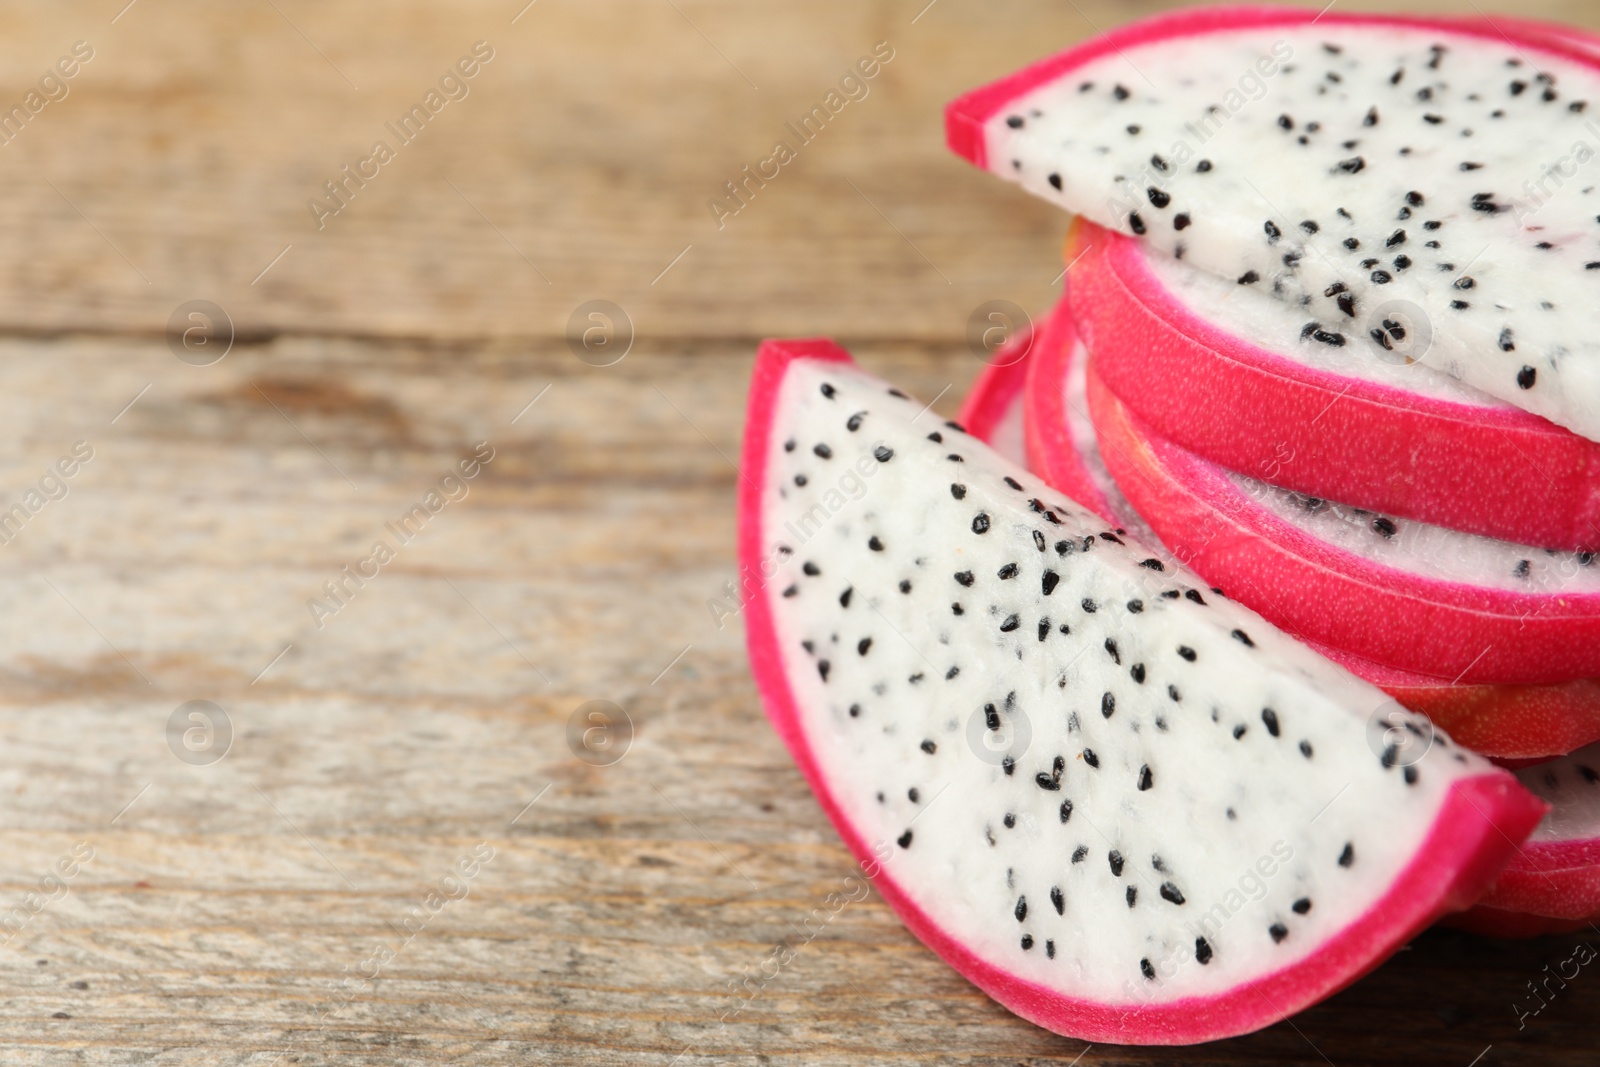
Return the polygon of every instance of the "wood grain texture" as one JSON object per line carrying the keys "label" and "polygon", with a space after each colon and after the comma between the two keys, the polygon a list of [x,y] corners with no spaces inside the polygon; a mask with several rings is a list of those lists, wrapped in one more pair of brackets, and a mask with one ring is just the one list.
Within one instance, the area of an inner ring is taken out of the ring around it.
{"label": "wood grain texture", "polygon": [[[852,864],[760,713],[735,619],[719,630],[705,604],[733,575],[735,467],[752,339],[767,333],[832,333],[855,341],[863,362],[950,411],[978,367],[961,339],[967,313],[986,298],[1046,304],[1063,221],[942,152],[938,107],[958,90],[1153,5],[971,2],[761,5],[544,1],[449,5],[112,3],[0,6],[0,100],[16,99],[76,39],[97,49],[70,90],[0,151],[0,509],[12,505],[80,440],[94,455],[0,552],[0,905],[27,911],[0,949],[0,1063],[25,1065],[620,1064],[1473,1064],[1591,1064],[1600,979],[1585,971],[1521,1030],[1512,1006],[1576,938],[1507,945],[1437,931],[1328,1004],[1250,1038],[1182,1051],[1086,1048],[1023,1023],[988,1001],[913,940],[877,898],[826,911]],[[879,39],[897,51],[871,93],[719,232],[703,202]],[[319,233],[304,202],[479,38],[497,50],[470,90]],[[584,365],[562,340],[573,306],[599,296],[625,305],[638,330],[632,352],[613,368]],[[208,368],[180,363],[162,335],[174,306],[199,297],[222,304],[239,330],[234,350]],[[593,699],[625,708],[635,731],[625,758],[608,768],[585,765],[568,745],[568,718]],[[232,745],[218,762],[184,763],[169,744],[168,719],[189,700],[214,701],[231,723]],[[495,458],[406,545],[385,532],[481,442]],[[319,626],[306,604],[386,536],[396,556]],[[1599,22],[1589,5],[1549,2],[1518,13]],[[473,878],[444,882],[477,849]]]}

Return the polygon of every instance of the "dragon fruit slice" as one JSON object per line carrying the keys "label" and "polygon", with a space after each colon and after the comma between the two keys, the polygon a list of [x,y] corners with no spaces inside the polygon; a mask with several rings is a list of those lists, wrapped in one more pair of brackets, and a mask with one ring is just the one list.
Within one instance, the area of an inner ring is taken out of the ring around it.
{"label": "dragon fruit slice", "polygon": [[1524,785],[1551,805],[1551,810],[1495,881],[1493,887],[1471,911],[1450,918],[1450,924],[1494,936],[1533,936],[1589,928],[1600,919],[1600,745],[1595,745],[1559,760],[1515,772]]}
{"label": "dragon fruit slice", "polygon": [[1088,373],[1089,410],[1111,474],[1138,512],[1182,560],[1294,634],[1406,671],[1446,675],[1465,682],[1549,683],[1600,675],[1600,572],[1592,554],[1533,549],[1306,497],[1223,469],[1161,439],[1104,387],[1091,364]]}
{"label": "dragon fruit slice", "polygon": [[1410,315],[1399,312],[1378,328],[1389,348],[1358,340],[1337,347],[1300,333],[1305,316],[1296,309],[1227,280],[1194,269],[1142,243],[1080,221],[1068,245],[1074,311],[1096,335],[1096,367],[1108,386],[1160,435],[1231,470],[1258,473],[1284,488],[1461,530],[1550,548],[1600,548],[1600,445],[1472,389],[1404,356]]}
{"label": "dragon fruit slice", "polygon": [[[1543,762],[1600,741],[1600,678],[1539,685],[1467,684],[1385,666],[1338,649],[1312,643],[1311,647],[1359,677],[1384,690],[1403,707],[1425,715],[1460,744],[1507,767]],[[1103,462],[1088,413],[1086,370],[1088,352],[1073,333],[1071,316],[1064,300],[1057,307],[1024,360],[1029,384],[1022,398],[1007,391],[999,401],[990,400],[992,371],[975,382],[963,413],[996,402],[1005,413],[981,422],[964,415],[963,421],[979,439],[990,441],[987,428],[995,422],[1011,426],[1016,408],[1025,406],[1030,469],[1116,528],[1152,545],[1159,542],[1117,488]],[[1009,459],[1018,462],[1016,454],[997,447]],[[1010,376],[1023,364],[1011,364],[1006,371]]]}
{"label": "dragon fruit slice", "polygon": [[1398,755],[1419,723],[1387,733],[1368,717],[1386,698],[1181,572],[1146,566],[1152,555],[911,399],[862,372],[831,341],[766,342],[754,368],[741,477],[740,548],[751,664],[770,717],[841,834],[884,896],[916,934],[1000,1003],[1045,1027],[1094,1041],[1179,1044],[1247,1032],[1294,1013],[1362,975],[1437,915],[1469,905],[1545,811],[1511,776],[1439,737],[1413,761]]}
{"label": "dragon fruit slice", "polygon": [[1493,397],[1600,440],[1600,274],[1595,203],[1579,186],[1555,189],[1546,171],[1572,165],[1572,145],[1593,140],[1589,103],[1600,98],[1600,63],[1591,46],[1519,25],[1252,7],[1188,10],[1123,27],[957,100],[946,115],[950,144],[964,156],[1101,225],[1142,237],[1168,254],[1238,284],[1272,294],[1302,312],[1289,344],[1307,327],[1328,346],[1366,338],[1397,308],[1409,308],[1432,333],[1422,362]]}

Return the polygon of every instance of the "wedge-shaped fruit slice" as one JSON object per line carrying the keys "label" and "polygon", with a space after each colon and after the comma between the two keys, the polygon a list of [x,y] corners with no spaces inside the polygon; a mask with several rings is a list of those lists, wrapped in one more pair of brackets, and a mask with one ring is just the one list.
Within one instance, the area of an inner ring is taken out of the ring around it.
{"label": "wedge-shaped fruit slice", "polygon": [[1517,25],[1260,7],[1185,10],[1120,28],[957,100],[948,110],[948,138],[958,152],[1035,193],[1238,285],[1258,288],[1302,312],[1301,325],[1333,347],[1342,335],[1365,339],[1399,308],[1426,322],[1432,339],[1421,361],[1490,395],[1600,441],[1600,316],[1597,312],[1596,214],[1579,181],[1562,191],[1548,182],[1550,146],[1559,144],[1562,176],[1591,150],[1574,151],[1600,95],[1600,64],[1589,46]]}
{"label": "wedge-shaped fruit slice", "polygon": [[857,369],[844,351],[826,341],[766,342],[754,369],[741,474],[740,541],[751,665],[772,721],[841,834],[882,893],[917,935],[999,1002],[1039,1024],[1094,1041],[1190,1043],[1251,1031],[1298,1011],[1356,979],[1439,915],[1471,904],[1545,809],[1510,776],[1438,736],[1430,747],[1410,745],[1426,721],[1375,719],[1389,699],[1153,555],[903,394]]}

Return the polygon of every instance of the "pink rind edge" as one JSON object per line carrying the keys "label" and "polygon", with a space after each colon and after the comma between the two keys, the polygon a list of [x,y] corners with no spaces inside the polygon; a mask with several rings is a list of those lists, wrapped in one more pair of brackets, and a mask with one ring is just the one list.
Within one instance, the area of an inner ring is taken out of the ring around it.
{"label": "pink rind edge", "polygon": [[1045,331],[1036,329],[1030,324],[1014,332],[1008,342],[997,350],[975,379],[960,407],[956,420],[972,435],[987,440],[1021,394],[1026,383],[1026,369],[1030,364],[1035,344],[1044,341]]}
{"label": "pink rind edge", "polygon": [[[1468,907],[1547,810],[1507,773],[1496,771],[1457,782],[1451,788],[1422,847],[1379,901],[1317,954],[1222,996],[1181,1000],[1132,1010],[1067,998],[1034,983],[1020,980],[979,958],[942,931],[882,869],[873,884],[911,931],[940,957],[1010,1011],[1052,1031],[1090,1041],[1150,1044],[1189,1044],[1248,1033],[1281,1020],[1337,992],[1372,969],[1440,915]],[[753,372],[741,462],[738,533],[741,573],[758,573],[764,541],[761,525],[762,496],[767,476],[766,457],[776,395],[786,372],[800,358],[853,363],[845,351],[830,341],[764,341]],[[752,673],[770,719],[842,839],[862,866],[878,866],[871,849],[850,824],[827,787],[799,723],[798,709],[788,686],[765,588],[746,592],[747,642]],[[1127,1026],[1130,1015],[1148,1028],[1132,1033]]]}
{"label": "pink rind edge", "polygon": [[[1575,551],[1600,544],[1600,445],[1528,412],[1507,406],[1476,406],[1423,395],[1310,367],[1262,348],[1203,319],[1171,294],[1151,272],[1136,240],[1094,227],[1096,246],[1077,275],[1099,270],[1091,289],[1116,286],[1109,296],[1121,307],[1140,311],[1155,324],[1133,321],[1128,328],[1137,336],[1123,353],[1107,347],[1103,376],[1124,395],[1154,396],[1146,381],[1153,375],[1193,375],[1203,367],[1214,389],[1258,394],[1271,408],[1255,408],[1243,434],[1189,420],[1180,423],[1162,416],[1157,398],[1131,405],[1145,417],[1159,420],[1175,441],[1231,468],[1251,467],[1253,458],[1273,456],[1284,435],[1273,427],[1301,425],[1307,412],[1326,410],[1337,396],[1343,425],[1359,422],[1376,470],[1304,476],[1305,456],[1284,465],[1277,480],[1285,487],[1459,528],[1474,527],[1482,534]],[[1373,487],[1408,481],[1409,467],[1382,468],[1386,457],[1471,457],[1474,469],[1522,472],[1530,467],[1558,474],[1560,480],[1512,478],[1524,502],[1531,490],[1543,503],[1519,509],[1540,525],[1508,529],[1498,524],[1499,509],[1481,494],[1461,502],[1464,512],[1437,516],[1421,515],[1386,495],[1358,498]],[[1152,331],[1172,331],[1188,351],[1163,338],[1151,345]],[[1271,379],[1250,390],[1245,381],[1252,377]]]}
{"label": "pink rind edge", "polygon": [[[1244,567],[1261,580],[1289,561],[1301,575],[1315,575],[1330,585],[1315,596],[1317,604],[1340,603],[1350,619],[1361,613],[1372,619],[1405,619],[1413,634],[1429,634],[1459,645],[1463,667],[1457,681],[1541,684],[1600,675],[1600,595],[1524,594],[1417,576],[1356,557],[1292,526],[1249,500],[1235,507],[1228,503],[1244,496],[1217,465],[1179,447],[1155,432],[1097,377],[1091,361],[1091,399],[1098,388],[1120,406],[1134,436],[1152,451],[1183,495],[1191,497],[1247,535],[1208,539],[1208,553],[1183,558],[1210,580],[1226,586]],[[1413,640],[1397,655],[1391,648],[1361,647],[1308,623],[1310,616],[1300,611],[1274,621],[1303,638],[1329,644],[1389,666],[1430,673],[1440,668],[1435,660],[1454,662],[1436,648],[1423,662],[1404,660],[1415,652]],[[1141,508],[1144,519],[1183,556],[1185,539],[1172,535],[1171,521]],[[1136,506],[1142,487],[1117,479]],[[1476,659],[1466,646],[1481,647],[1488,646]],[[1301,588],[1297,604],[1314,595]],[[1478,624],[1470,636],[1463,632],[1468,623]]]}
{"label": "pink rind edge", "polygon": [[1542,25],[1508,18],[1509,34],[1498,24],[1482,20],[1405,15],[1375,15],[1256,5],[1231,5],[1188,9],[1151,16],[1115,28],[966,93],[949,103],[945,112],[947,145],[958,155],[981,168],[988,166],[984,125],[1009,102],[1101,56],[1175,37],[1276,26],[1294,26],[1318,22],[1333,25],[1373,24],[1443,30],[1491,39],[1506,39],[1594,66],[1600,66],[1600,59],[1571,37],[1551,32]]}

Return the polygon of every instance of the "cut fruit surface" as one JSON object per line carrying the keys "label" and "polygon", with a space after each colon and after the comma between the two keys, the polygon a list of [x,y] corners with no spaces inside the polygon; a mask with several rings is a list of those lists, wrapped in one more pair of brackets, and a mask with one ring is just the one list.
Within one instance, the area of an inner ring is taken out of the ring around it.
{"label": "cut fruit surface", "polygon": [[1561,759],[1515,772],[1524,786],[1551,805],[1551,809],[1474,910],[1452,919],[1454,925],[1498,936],[1531,936],[1582,928],[1600,920],[1600,745],[1594,745]]}
{"label": "cut fruit surface", "polygon": [[[1538,685],[1468,684],[1386,666],[1347,652],[1314,643],[1315,650],[1394,697],[1404,707],[1426,715],[1460,744],[1505,765],[1542,762],[1600,741],[1600,680],[1588,679]],[[1047,322],[1066,324],[1056,334],[1042,334],[1025,356],[1029,385],[1023,397],[1009,400],[1013,407],[1026,404],[1030,470],[1093,511],[1112,526],[1133,531],[1135,537],[1152,544],[1159,541],[1125,499],[1106,470],[1088,413],[1086,370],[1089,354],[1072,331],[1068,308],[1059,304]],[[990,393],[987,374],[975,384],[964,411]],[[1016,416],[1008,411],[999,421],[1009,425]]]}
{"label": "cut fruit surface", "polygon": [[[1389,699],[1153,555],[913,400],[864,373],[828,341],[766,342],[753,375],[741,478],[740,543],[751,665],[771,719],[847,844],[909,927],[952,965],[1011,1010],[1053,1030],[1095,1041],[1178,1043],[1215,1039],[1265,1026],[1330,994],[1370,969],[1440,914],[1470,905],[1545,809],[1512,778],[1440,736],[1411,762],[1371,714]],[[1428,728],[1407,718],[1409,736]]]}
{"label": "cut fruit surface", "polygon": [[1547,683],[1600,675],[1600,570],[1591,554],[1542,551],[1351,508],[1284,490],[1222,469],[1160,438],[1105,388],[1090,366],[1089,408],[1106,461],[1120,488],[1165,544],[1200,573],[1298,636],[1398,668],[1468,682]]}
{"label": "cut fruit surface", "polygon": [[1412,315],[1398,311],[1377,326],[1389,344],[1387,350],[1353,334],[1347,344],[1330,345],[1303,330],[1302,311],[1228,280],[1195,270],[1143,243],[1080,221],[1068,249],[1074,312],[1095,336],[1096,367],[1108,386],[1161,436],[1228,469],[1254,474],[1286,488],[1451,528],[1544,547],[1576,549],[1600,547],[1600,444],[1472,389],[1420,363],[1407,363],[1404,348],[1424,336]]}
{"label": "cut fruit surface", "polygon": [[1591,188],[1553,188],[1540,159],[1588,137],[1591,102],[1600,102],[1600,64],[1591,45],[1516,24],[1257,7],[1185,10],[1125,26],[959,99],[947,111],[947,133],[955,151],[1045,198],[1237,285],[1259,289],[1302,312],[1288,343],[1307,327],[1329,344],[1365,342],[1396,309],[1412,312],[1432,335],[1421,362],[1482,392],[1600,440],[1600,229]]}

